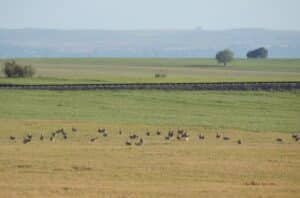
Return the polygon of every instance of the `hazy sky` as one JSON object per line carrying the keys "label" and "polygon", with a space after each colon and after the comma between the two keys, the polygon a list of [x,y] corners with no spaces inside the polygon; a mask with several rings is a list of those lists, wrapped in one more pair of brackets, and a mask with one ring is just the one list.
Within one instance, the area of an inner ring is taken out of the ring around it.
{"label": "hazy sky", "polygon": [[208,29],[258,28],[281,29],[289,29],[300,30],[300,0],[0,0],[0,27],[5,28],[48,28],[71,29],[163,29],[173,28],[182,29],[200,27]]}

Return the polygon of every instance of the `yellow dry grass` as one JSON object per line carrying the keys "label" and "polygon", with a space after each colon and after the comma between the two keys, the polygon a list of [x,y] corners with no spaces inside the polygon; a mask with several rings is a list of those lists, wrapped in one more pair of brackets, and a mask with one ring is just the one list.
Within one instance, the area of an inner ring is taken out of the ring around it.
{"label": "yellow dry grass", "polygon": [[[157,126],[131,125],[117,126],[100,123],[90,122],[23,120],[1,120],[0,122],[1,127],[0,140],[0,197],[86,197],[90,198],[97,197],[173,197],[238,197],[289,197],[294,198],[300,194],[300,144],[293,141],[289,134],[269,132],[259,133],[228,130],[222,132],[232,139],[228,141],[218,140],[215,137],[215,130],[199,128],[187,128],[191,136],[190,141],[186,142],[172,141],[168,142],[161,136],[154,135]],[[134,146],[128,147],[124,144],[129,134],[134,132],[144,137],[145,145],[141,147]],[[58,138],[55,143],[51,143],[48,139],[50,131],[63,127],[67,130],[69,137],[67,141]],[[21,137],[29,132],[33,133],[33,141],[25,146],[21,142]],[[102,137],[96,131],[98,127],[104,127],[108,129],[108,137]],[[37,139],[42,130],[46,136],[46,140],[42,143]],[[199,132],[204,133],[206,138],[202,143],[196,136]],[[18,138],[16,143],[9,142],[8,135],[14,135]],[[98,136],[99,140],[93,144],[89,143],[89,138]],[[160,126],[164,134],[172,126]],[[148,128],[152,132],[152,136],[146,138],[145,133]],[[285,141],[281,144],[276,143],[275,139],[280,137]],[[75,133],[70,132],[72,125],[79,130]],[[124,130],[122,136],[117,133],[120,127]],[[237,139],[242,139],[243,145],[236,144]]]}

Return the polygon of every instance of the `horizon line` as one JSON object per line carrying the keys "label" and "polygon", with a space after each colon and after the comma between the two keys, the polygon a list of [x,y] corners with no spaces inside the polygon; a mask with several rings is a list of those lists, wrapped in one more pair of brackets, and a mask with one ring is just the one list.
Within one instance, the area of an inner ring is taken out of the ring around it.
{"label": "horizon line", "polygon": [[295,31],[300,32],[300,29],[275,29],[271,28],[253,27],[230,28],[218,29],[207,29],[202,27],[188,28],[171,28],[173,27],[167,28],[131,28],[125,29],[105,28],[61,28],[41,27],[0,27],[0,30],[45,30],[66,31],[217,31],[227,31],[248,30],[269,31]]}

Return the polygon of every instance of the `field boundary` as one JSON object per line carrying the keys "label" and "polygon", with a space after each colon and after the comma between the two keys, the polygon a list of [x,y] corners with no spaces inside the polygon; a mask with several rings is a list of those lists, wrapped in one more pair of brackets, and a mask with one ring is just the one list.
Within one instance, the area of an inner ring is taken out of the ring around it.
{"label": "field boundary", "polygon": [[6,84],[0,84],[0,89],[7,89],[30,90],[214,90],[218,91],[235,90],[245,91],[258,90],[263,90],[270,91],[275,90],[279,91],[300,89],[300,82],[220,82],[218,83],[139,83],[109,84],[62,84],[40,85],[42,84],[34,85]]}

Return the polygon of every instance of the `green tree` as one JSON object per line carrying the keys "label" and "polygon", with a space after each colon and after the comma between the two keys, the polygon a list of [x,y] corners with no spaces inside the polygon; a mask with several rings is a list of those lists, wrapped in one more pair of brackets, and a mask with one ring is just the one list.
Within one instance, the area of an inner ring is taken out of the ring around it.
{"label": "green tree", "polygon": [[226,49],[224,50],[223,50],[219,52],[216,54],[216,58],[218,62],[219,63],[225,64],[223,65],[225,66],[234,59],[234,54],[231,50],[227,49]]}

